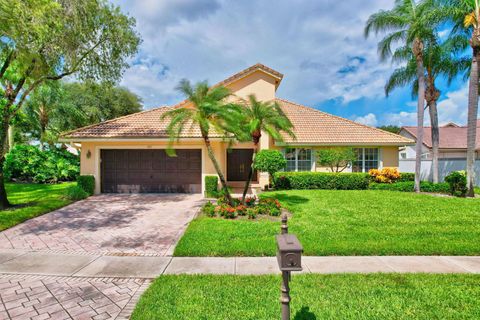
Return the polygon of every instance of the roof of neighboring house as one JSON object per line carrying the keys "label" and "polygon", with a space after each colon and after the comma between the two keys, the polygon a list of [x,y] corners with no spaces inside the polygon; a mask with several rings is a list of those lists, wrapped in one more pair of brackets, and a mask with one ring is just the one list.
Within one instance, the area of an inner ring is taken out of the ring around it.
{"label": "roof of neighboring house", "polygon": [[294,131],[296,140],[283,133],[284,143],[290,144],[338,145],[402,145],[411,144],[413,141],[402,136],[379,129],[360,124],[350,120],[336,116],[305,106],[282,99],[275,99],[279,104],[294,126]]}
{"label": "roof of neighboring house", "polygon": [[[467,126],[455,126],[447,125],[439,128],[439,148],[444,149],[467,149]],[[432,144],[431,127],[424,127],[424,135],[423,142],[426,147],[432,148]],[[416,139],[417,133],[417,127],[408,126],[406,127],[402,127],[402,131],[403,129]],[[476,149],[480,149],[480,119],[477,122]]]}

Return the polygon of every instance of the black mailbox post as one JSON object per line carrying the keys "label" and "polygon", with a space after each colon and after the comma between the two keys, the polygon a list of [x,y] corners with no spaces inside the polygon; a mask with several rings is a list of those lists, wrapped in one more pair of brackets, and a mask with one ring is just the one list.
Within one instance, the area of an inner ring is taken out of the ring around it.
{"label": "black mailbox post", "polygon": [[280,300],[282,307],[281,313],[282,315],[282,320],[290,320],[290,301],[291,299],[289,293],[290,289],[289,287],[290,273],[293,271],[302,271],[301,256],[303,249],[299,241],[295,235],[288,234],[287,217],[285,214],[282,218],[281,234],[276,236],[277,244],[277,259],[282,275],[281,297]]}

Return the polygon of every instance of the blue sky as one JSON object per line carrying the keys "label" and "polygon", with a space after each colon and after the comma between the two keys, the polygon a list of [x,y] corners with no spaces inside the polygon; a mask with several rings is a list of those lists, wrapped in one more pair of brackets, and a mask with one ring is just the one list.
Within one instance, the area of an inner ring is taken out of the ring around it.
{"label": "blue sky", "polygon": [[[376,45],[380,37],[363,38],[364,24],[369,15],[381,9],[391,9],[394,0],[351,0],[347,1],[329,0],[318,1],[286,0],[259,1],[251,0],[234,1],[216,0],[113,0],[127,13],[136,18],[138,31],[143,39],[139,53],[131,62],[131,68],[127,70],[121,83],[142,97],[146,108],[174,104],[183,98],[173,89],[183,77],[193,81],[207,80],[213,84],[251,65],[260,62],[284,74],[284,78],[277,92],[277,96],[370,125],[414,125],[416,104],[412,100],[410,88],[396,90],[390,97],[385,97],[383,88],[388,77],[395,67],[388,62],[382,63],[378,58]],[[440,123],[455,122],[462,124],[466,122],[467,84],[459,79],[450,86],[440,83],[442,94],[439,105]]]}

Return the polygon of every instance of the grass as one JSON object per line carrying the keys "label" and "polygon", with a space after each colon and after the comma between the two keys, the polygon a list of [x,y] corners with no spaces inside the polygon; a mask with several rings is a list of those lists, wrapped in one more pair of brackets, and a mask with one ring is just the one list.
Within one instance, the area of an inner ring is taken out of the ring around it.
{"label": "grass", "polygon": [[[421,194],[369,190],[363,191],[305,190],[303,191],[288,191],[264,194],[279,199],[294,215],[289,221],[289,230],[298,236],[304,248],[305,255],[480,255],[480,199],[472,199],[441,197]],[[279,232],[280,222],[264,220],[259,221],[214,219],[202,216],[192,221],[175,250],[175,256],[275,256],[275,235]]]}
{"label": "grass", "polygon": [[[480,275],[444,275],[420,274],[318,275],[294,275],[291,283],[292,307],[292,319],[297,320],[330,319],[480,319]],[[132,320],[151,319],[210,319],[280,319],[280,276],[221,276],[205,275],[183,276],[160,276],[142,296],[133,313]]]}
{"label": "grass", "polygon": [[73,202],[63,197],[66,188],[74,184],[73,181],[72,183],[52,184],[25,184],[7,183],[6,186],[8,197],[11,203],[19,207],[0,211],[0,231],[16,225],[24,221],[62,207]]}

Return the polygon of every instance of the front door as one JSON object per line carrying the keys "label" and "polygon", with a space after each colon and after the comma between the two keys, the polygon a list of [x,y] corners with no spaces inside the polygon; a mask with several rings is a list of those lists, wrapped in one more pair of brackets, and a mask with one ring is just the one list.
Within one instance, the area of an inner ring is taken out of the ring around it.
{"label": "front door", "polygon": [[[227,181],[246,181],[248,178],[249,171],[252,163],[253,149],[234,149],[227,151]],[[257,173],[255,170],[253,176],[253,181],[257,181]]]}

